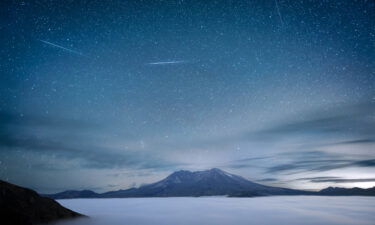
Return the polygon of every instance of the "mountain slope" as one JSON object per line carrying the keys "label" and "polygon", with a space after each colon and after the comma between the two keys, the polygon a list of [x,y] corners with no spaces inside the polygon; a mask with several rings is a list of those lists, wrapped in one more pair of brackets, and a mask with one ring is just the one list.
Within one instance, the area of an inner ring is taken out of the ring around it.
{"label": "mountain slope", "polygon": [[0,180],[0,223],[4,225],[29,225],[49,222],[60,219],[74,218],[84,216],[80,214],[65,208],[52,199],[38,195],[35,191],[17,186]]}

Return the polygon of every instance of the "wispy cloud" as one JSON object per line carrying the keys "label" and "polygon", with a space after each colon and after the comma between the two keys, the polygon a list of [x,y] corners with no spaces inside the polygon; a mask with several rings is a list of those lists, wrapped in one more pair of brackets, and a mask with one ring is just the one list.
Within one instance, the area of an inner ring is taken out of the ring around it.
{"label": "wispy cloud", "polygon": [[352,179],[348,179],[337,177],[332,177],[329,176],[325,177],[312,177],[296,179],[296,180],[300,180],[307,181],[314,183],[354,183],[371,182],[375,182],[375,178],[370,178]]}
{"label": "wispy cloud", "polygon": [[265,172],[270,174],[289,173],[294,173],[310,171],[320,172],[325,171],[336,169],[354,167],[375,167],[375,159],[356,159],[348,156],[344,154],[336,154],[319,151],[314,152],[286,153],[291,161],[287,163],[277,165],[268,167]]}
{"label": "wispy cloud", "polygon": [[[350,135],[347,144],[352,144],[351,140],[355,137],[363,143],[366,142],[373,142],[375,131],[375,102],[364,102],[360,104],[349,105],[327,109],[301,115],[302,119],[298,120],[294,119],[289,120],[289,122],[284,123],[265,129],[249,133],[243,136],[243,138],[250,138],[269,139],[276,140],[291,135],[332,135],[336,136],[343,135]],[[341,144],[345,144],[344,140]]]}
{"label": "wispy cloud", "polygon": [[231,161],[226,163],[224,166],[230,168],[239,169],[243,168],[247,168],[256,167],[261,168],[263,167],[258,164],[262,164],[260,163],[265,161],[263,160],[268,160],[272,158],[271,156],[266,156],[262,157],[253,157],[240,159]]}
{"label": "wispy cloud", "polygon": [[[0,136],[0,148],[10,153],[19,151],[58,157],[61,161],[66,160],[79,160],[81,168],[108,169],[115,168],[160,169],[173,168],[181,164],[163,159],[146,151],[139,151],[136,149],[123,149],[119,147],[102,144],[96,135],[94,131],[100,130],[100,126],[93,124],[87,122],[55,117],[20,115],[8,112],[6,113],[1,113]],[[41,169],[46,167],[39,163]]]}
{"label": "wispy cloud", "polygon": [[[241,132],[212,139],[198,140],[193,144],[198,147],[211,148],[215,147],[228,146],[235,144],[244,142],[262,144],[265,148],[269,145],[278,145],[287,139],[294,139],[291,143],[296,151],[306,152],[315,150],[325,146],[348,145],[366,145],[375,144],[375,102],[364,101],[358,104],[349,104],[338,107],[323,108],[318,110],[302,113],[291,118],[286,118],[279,122],[275,122],[271,125],[267,127],[258,129],[249,129]],[[268,158],[273,156],[264,151]]]}
{"label": "wispy cloud", "polygon": [[262,182],[274,182],[279,180],[275,178],[265,178],[263,179],[259,179],[255,181]]}
{"label": "wispy cloud", "polygon": [[[325,171],[342,168],[357,167],[374,167],[374,162],[375,158],[370,154],[368,149],[375,144],[375,103],[371,102],[363,102],[359,104],[347,105],[318,110],[314,112],[301,114],[297,119],[293,118],[287,119],[283,122],[263,129],[244,132],[212,142],[213,144],[228,145],[239,142],[260,143],[265,147],[263,152],[256,151],[258,157],[248,158],[228,162],[228,167],[238,169],[259,167],[257,168],[263,168],[266,173],[296,173],[310,171]],[[348,149],[356,147],[356,155],[351,155],[349,151],[338,151],[338,149]],[[276,151],[267,152],[268,145],[278,149]],[[336,149],[332,153],[330,149]]]}

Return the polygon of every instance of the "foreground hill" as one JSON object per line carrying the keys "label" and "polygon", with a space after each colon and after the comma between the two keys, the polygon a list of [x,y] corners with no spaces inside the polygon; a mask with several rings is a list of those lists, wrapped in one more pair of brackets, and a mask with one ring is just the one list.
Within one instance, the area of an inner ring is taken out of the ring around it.
{"label": "foreground hill", "polygon": [[1,219],[0,224],[5,225],[29,225],[49,222],[61,219],[73,218],[83,216],[80,214],[65,208],[52,199],[38,195],[35,191],[17,186],[0,180],[0,217]]}

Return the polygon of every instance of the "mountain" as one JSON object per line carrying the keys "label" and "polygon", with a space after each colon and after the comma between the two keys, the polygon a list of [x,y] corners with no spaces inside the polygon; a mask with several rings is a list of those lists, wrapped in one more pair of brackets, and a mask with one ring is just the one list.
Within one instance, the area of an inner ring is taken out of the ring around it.
{"label": "mountain", "polygon": [[192,172],[183,170],[175,172],[159,182],[131,189],[109,192],[102,194],[101,197],[168,197],[191,196],[204,196],[227,195],[234,196],[241,195],[246,192],[247,195],[253,196],[276,195],[303,194],[303,192],[296,190],[266,186],[249,181],[242,177],[228,173],[216,168],[208,170]]}
{"label": "mountain", "polygon": [[100,194],[90,191],[68,191],[46,196],[48,196],[56,199],[67,198],[115,198],[138,197],[171,197],[194,196],[205,196],[226,195],[236,197],[249,197],[271,195],[297,195],[310,194],[310,192],[296,190],[284,188],[266,186],[252,182],[242,177],[232,174],[226,172],[216,168],[214,168],[209,170],[192,172],[184,170],[178,171],[173,173],[164,179],[155,183],[150,184],[135,188],[124,190],[113,191]]}
{"label": "mountain", "polygon": [[52,199],[38,195],[35,191],[8,183],[0,180],[0,224],[5,225],[30,225],[49,222],[61,219],[74,218],[84,216],[80,214],[65,208]]}
{"label": "mountain", "polygon": [[80,198],[96,198],[100,197],[100,194],[97,193],[89,190],[76,191],[74,190],[70,190],[66,191],[54,194],[45,194],[42,196],[49,197],[55,199],[63,199]]}
{"label": "mountain", "polygon": [[306,191],[262,185],[248,180],[244,178],[215,168],[209,170],[192,172],[191,171],[181,170],[173,173],[164,179],[154,183],[142,186],[138,188],[132,188],[124,190],[112,191],[100,194],[90,191],[68,191],[46,196],[57,199],[64,198],[116,198],[139,197],[172,197],[195,196],[210,196],[225,195],[231,197],[251,197],[277,195],[327,195],[331,196],[340,195],[356,195],[375,196],[374,191],[375,187],[371,189],[365,189],[355,188],[351,189],[339,188],[330,188],[324,189],[319,192]]}
{"label": "mountain", "polygon": [[375,187],[370,188],[366,189],[358,188],[345,188],[333,187],[329,187],[324,189],[323,189],[320,191],[319,192],[320,195],[337,196],[375,196]]}

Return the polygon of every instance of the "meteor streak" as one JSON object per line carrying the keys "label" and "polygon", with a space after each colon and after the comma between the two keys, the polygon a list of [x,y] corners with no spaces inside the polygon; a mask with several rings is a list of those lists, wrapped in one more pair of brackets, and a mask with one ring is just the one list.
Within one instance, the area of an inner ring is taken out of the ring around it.
{"label": "meteor streak", "polygon": [[67,48],[53,43],[43,40],[38,40],[43,43],[54,47],[59,48],[66,51],[77,55],[84,56],[82,53],[74,50],[70,49]]}
{"label": "meteor streak", "polygon": [[284,21],[283,21],[279,6],[278,1],[279,0],[275,0],[275,3],[276,7],[280,20],[282,26],[284,26]]}
{"label": "meteor streak", "polygon": [[188,62],[183,60],[179,60],[177,61],[165,61],[155,62],[147,63],[147,65],[163,65],[176,64],[180,64]]}

